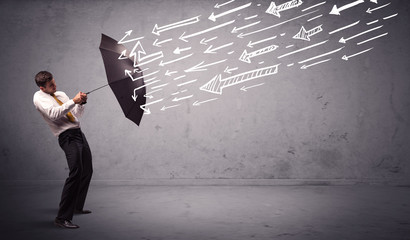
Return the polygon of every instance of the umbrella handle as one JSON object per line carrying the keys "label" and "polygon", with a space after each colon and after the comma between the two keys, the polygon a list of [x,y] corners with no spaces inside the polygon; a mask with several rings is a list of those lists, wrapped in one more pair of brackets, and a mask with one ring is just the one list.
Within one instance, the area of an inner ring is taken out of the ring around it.
{"label": "umbrella handle", "polygon": [[109,85],[110,84],[105,84],[107,85],[104,85],[95,89],[85,93],[87,94],[87,95],[95,91],[100,89]]}

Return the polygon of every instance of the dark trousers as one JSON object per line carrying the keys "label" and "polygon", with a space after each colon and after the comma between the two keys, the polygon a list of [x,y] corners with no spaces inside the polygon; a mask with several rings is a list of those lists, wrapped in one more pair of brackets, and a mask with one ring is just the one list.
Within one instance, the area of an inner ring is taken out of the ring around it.
{"label": "dark trousers", "polygon": [[59,135],[59,144],[65,153],[69,169],[69,175],[65,182],[64,188],[63,189],[57,217],[59,219],[72,220],[73,216],[75,210],[83,210],[84,205],[93,171],[92,162],[92,157],[90,149],[86,139],[84,135],[80,129],[69,129]]}

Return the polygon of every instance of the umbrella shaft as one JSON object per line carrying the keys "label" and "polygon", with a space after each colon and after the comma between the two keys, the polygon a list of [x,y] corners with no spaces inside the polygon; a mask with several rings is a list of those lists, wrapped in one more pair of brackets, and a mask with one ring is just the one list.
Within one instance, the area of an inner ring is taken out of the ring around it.
{"label": "umbrella shaft", "polygon": [[86,93],[87,95],[95,91],[100,89],[109,85],[110,84],[105,84],[107,85],[104,85],[95,89],[90,91]]}

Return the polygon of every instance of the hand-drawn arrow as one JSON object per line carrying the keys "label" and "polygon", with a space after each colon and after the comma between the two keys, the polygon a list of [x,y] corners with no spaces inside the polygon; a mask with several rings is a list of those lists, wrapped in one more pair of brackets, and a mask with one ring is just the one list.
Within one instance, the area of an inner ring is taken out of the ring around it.
{"label": "hand-drawn arrow", "polygon": [[236,33],[240,30],[256,25],[260,23],[262,21],[256,21],[256,22],[240,27],[234,27],[232,31],[230,32],[232,33]]}
{"label": "hand-drawn arrow", "polygon": [[239,90],[241,90],[246,92],[247,90],[248,89],[256,87],[263,85],[265,84],[263,83],[259,83],[261,84],[258,84],[246,87],[244,86]]}
{"label": "hand-drawn arrow", "polygon": [[193,97],[193,95],[188,95],[190,96],[187,96],[179,98],[175,97],[172,101],[175,101],[173,102],[178,101],[179,101]]}
{"label": "hand-drawn arrow", "polygon": [[283,11],[300,6],[303,2],[300,0],[291,0],[280,5],[276,6],[275,2],[272,2],[266,11],[266,13],[274,15],[280,18],[280,12]]}
{"label": "hand-drawn arrow", "polygon": [[179,104],[175,104],[177,105],[167,106],[168,107],[164,106],[159,110],[164,111],[167,109],[177,107],[181,105]]}
{"label": "hand-drawn arrow", "polygon": [[347,61],[348,59],[349,61],[349,58],[356,56],[371,50],[373,49],[373,47],[368,49],[367,49],[351,55],[349,56],[344,55],[342,58],[342,59]]}
{"label": "hand-drawn arrow", "polygon": [[165,76],[166,75],[167,76],[171,76],[173,74],[179,72],[177,71],[172,71],[166,70]]}
{"label": "hand-drawn arrow", "polygon": [[367,30],[357,34],[345,39],[345,38],[342,37],[339,41],[341,43],[346,43],[347,41],[362,35],[367,33],[378,29],[384,26],[382,25],[379,26],[368,30]]}
{"label": "hand-drawn arrow", "polygon": [[172,38],[170,38],[159,42],[158,43],[158,39],[155,40],[153,44],[153,46],[160,47],[162,47],[161,43],[162,44],[166,42],[172,41]]}
{"label": "hand-drawn arrow", "polygon": [[188,35],[185,36],[185,31],[179,38],[179,39],[184,41],[187,42],[189,41],[187,39],[204,33],[209,32],[222,27],[232,24],[236,20],[231,20],[231,21],[223,23],[218,25],[201,31]]}
{"label": "hand-drawn arrow", "polygon": [[133,95],[131,95],[132,98],[135,102],[138,96],[137,94],[136,96],[136,89],[134,89],[134,91]]}
{"label": "hand-drawn arrow", "polygon": [[200,14],[199,16],[193,17],[188,19],[173,23],[160,27],[159,28],[157,24],[156,23],[152,32],[152,33],[157,35],[159,36],[161,32],[167,31],[172,29],[188,25],[193,24],[199,22],[199,20]]}
{"label": "hand-drawn arrow", "polygon": [[125,36],[120,40],[119,39],[118,44],[122,44],[130,42],[139,40],[145,38],[143,37],[138,37],[133,39],[127,40],[125,41],[124,39],[131,35],[132,31],[133,30],[128,30],[130,31],[125,32]]}
{"label": "hand-drawn arrow", "polygon": [[[141,66],[159,59],[163,57],[163,52],[161,51],[147,55],[147,54],[143,48],[141,43],[139,40],[134,46],[129,55],[129,57],[133,57],[134,59],[134,67]],[[139,49],[138,51],[136,50]],[[146,56],[141,56],[144,55]],[[145,60],[148,59],[150,60]]]}
{"label": "hand-drawn arrow", "polygon": [[228,59],[224,59],[222,60],[211,63],[203,65],[204,61],[203,61],[196,65],[188,69],[184,70],[186,72],[204,71],[208,70],[204,67],[207,67],[224,62]]}
{"label": "hand-drawn arrow", "polygon": [[370,14],[374,11],[378,10],[387,6],[392,3],[387,3],[387,4],[371,9],[369,8],[365,11]]}
{"label": "hand-drawn arrow", "polygon": [[218,37],[214,37],[209,39],[203,38],[200,42],[200,44],[207,45],[208,42],[213,40],[217,38]]}
{"label": "hand-drawn arrow", "polygon": [[213,11],[212,14],[207,18],[210,20],[215,22],[217,18],[224,16],[229,14],[243,9],[248,7],[253,3],[251,2],[247,4],[246,4],[230,10],[223,12],[219,14],[215,15]]}
{"label": "hand-drawn arrow", "polygon": [[201,90],[217,94],[222,94],[222,89],[228,87],[248,81],[262,77],[275,74],[278,72],[278,65],[280,64],[275,64],[277,65],[269,66],[264,68],[253,70],[235,75],[224,79],[222,79],[221,74],[217,75],[204,85],[200,87],[200,91]]}
{"label": "hand-drawn arrow", "polygon": [[308,31],[302,26],[299,32],[292,38],[297,39],[299,39],[307,41],[310,41],[310,37],[322,31],[323,31],[322,26],[323,25],[320,25]]}
{"label": "hand-drawn arrow", "polygon": [[164,100],[163,98],[152,102],[147,103],[143,105],[140,105],[140,107],[143,111],[144,109],[144,114],[149,114],[152,112],[148,109],[150,108],[144,108],[147,106],[163,101]]}
{"label": "hand-drawn arrow", "polygon": [[221,4],[217,3],[214,7],[215,8],[219,8],[230,3],[235,1],[236,0],[231,0],[229,1]]}
{"label": "hand-drawn arrow", "polygon": [[128,50],[124,50],[123,52],[122,50],[120,57],[119,55],[118,59],[121,60],[129,58],[126,56],[126,51]]}
{"label": "hand-drawn arrow", "polygon": [[172,52],[175,54],[181,54],[181,52],[186,51],[191,49],[191,47],[184,48],[180,48],[178,47]]}
{"label": "hand-drawn arrow", "polygon": [[276,45],[271,45],[264,48],[248,53],[245,49],[239,59],[240,60],[244,62],[251,63],[251,58],[268,53],[273,51],[277,49],[279,47]]}
{"label": "hand-drawn arrow", "polygon": [[225,73],[232,74],[232,70],[233,71],[238,69],[238,67],[232,68],[229,69],[229,66],[228,65],[224,71]]}
{"label": "hand-drawn arrow", "polygon": [[204,101],[199,102],[198,100],[193,103],[193,106],[199,106],[204,103],[216,100],[219,98],[211,98],[213,99],[209,99]]}
{"label": "hand-drawn arrow", "polygon": [[212,49],[213,45],[211,45],[203,52],[206,53],[212,53],[212,54],[216,53],[217,50],[233,45],[233,42],[229,43],[215,48],[213,48]]}
{"label": "hand-drawn arrow", "polygon": [[335,4],[333,7],[330,13],[328,14],[339,15],[340,15],[340,12],[355,6],[360,4],[365,2],[363,1],[365,0],[357,0],[353,2],[340,7],[338,8]]}
{"label": "hand-drawn arrow", "polygon": [[146,75],[135,78],[133,78],[131,73],[133,72],[127,69],[124,70],[126,76],[127,75],[133,80],[131,81],[135,81],[143,78],[146,77],[153,75],[159,72],[159,70],[156,71],[151,73],[147,74]]}
{"label": "hand-drawn arrow", "polygon": [[251,48],[253,48],[253,46],[263,42],[271,40],[276,38],[278,36],[275,36],[267,38],[257,41],[254,42],[250,41],[247,46]]}

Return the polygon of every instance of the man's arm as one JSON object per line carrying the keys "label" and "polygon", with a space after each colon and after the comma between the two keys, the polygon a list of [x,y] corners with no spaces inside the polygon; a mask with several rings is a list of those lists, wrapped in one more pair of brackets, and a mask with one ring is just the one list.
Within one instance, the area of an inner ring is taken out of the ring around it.
{"label": "man's arm", "polygon": [[[49,98],[45,98],[38,95],[34,97],[33,101],[36,108],[50,119],[54,121],[64,116],[70,111],[78,104],[82,103],[81,96],[79,92],[73,99],[66,101],[60,106],[54,106],[54,100]],[[67,99],[70,99],[64,94]]]}

